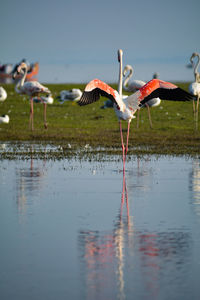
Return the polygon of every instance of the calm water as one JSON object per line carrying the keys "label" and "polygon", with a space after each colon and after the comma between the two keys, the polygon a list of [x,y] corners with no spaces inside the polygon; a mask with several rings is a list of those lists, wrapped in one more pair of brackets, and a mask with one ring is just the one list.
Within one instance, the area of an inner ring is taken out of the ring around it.
{"label": "calm water", "polygon": [[133,156],[127,164],[125,178],[121,171],[122,161],[92,162],[73,160],[52,161],[32,160],[2,160],[0,166],[0,300],[12,299],[54,299],[149,299],[199,299],[200,289],[200,160],[166,157],[157,158],[151,157],[140,160]]}

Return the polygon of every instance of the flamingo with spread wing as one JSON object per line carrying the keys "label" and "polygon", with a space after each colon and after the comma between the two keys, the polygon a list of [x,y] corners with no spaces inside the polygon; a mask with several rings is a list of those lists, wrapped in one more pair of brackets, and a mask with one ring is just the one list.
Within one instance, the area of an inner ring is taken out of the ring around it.
{"label": "flamingo with spread wing", "polygon": [[[146,84],[133,94],[124,99],[122,97],[122,58],[123,52],[120,48],[118,51],[119,70],[118,91],[117,91],[105,83],[98,79],[94,79],[87,84],[81,98],[77,103],[81,106],[90,104],[100,99],[100,95],[106,97],[112,100],[114,104],[113,106],[119,121],[121,140],[123,159],[123,168],[125,171],[125,162],[128,149],[129,132],[130,126],[131,121],[134,117],[135,112],[139,109],[147,102],[151,99],[158,97],[164,100],[184,101],[188,101],[193,100],[193,96],[188,92],[169,82],[167,82],[157,79],[153,79]],[[121,120],[126,120],[128,123],[126,145],[126,147],[124,146],[122,128],[121,124]]]}

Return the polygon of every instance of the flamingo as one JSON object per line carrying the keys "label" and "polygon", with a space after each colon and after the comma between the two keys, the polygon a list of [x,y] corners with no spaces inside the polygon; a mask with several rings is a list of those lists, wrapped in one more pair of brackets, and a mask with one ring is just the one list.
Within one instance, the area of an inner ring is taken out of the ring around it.
{"label": "flamingo", "polygon": [[4,123],[8,124],[9,122],[9,116],[7,115],[1,115],[0,118],[0,124],[3,123]]}
{"label": "flamingo", "polygon": [[[194,115],[196,111],[196,122],[198,119],[198,109],[199,105],[200,91],[200,72],[199,74],[198,69],[200,62],[200,54],[195,52],[191,55],[190,61],[193,67],[194,65],[194,72],[195,82],[191,83],[189,86],[189,92],[193,95],[197,96],[197,100],[196,109],[195,108],[195,103],[193,99],[193,109]],[[197,57],[197,61],[195,65],[193,61],[193,60],[196,56]]]}
{"label": "flamingo", "polygon": [[[133,69],[131,65],[127,65],[124,67],[123,74],[123,75],[125,78],[123,82],[123,87],[126,91],[131,92],[135,92],[139,89],[146,84],[146,82],[141,80],[132,80],[130,83],[130,78],[132,77],[133,73]],[[142,107],[146,106],[147,107],[150,125],[151,129],[152,128],[152,124],[150,111],[150,107],[155,107],[160,105],[161,101],[161,100],[158,96],[157,98],[153,98],[151,99],[147,102]],[[137,118],[137,129],[139,126],[139,111],[138,109]],[[153,75],[153,79],[157,79],[159,75],[157,74],[159,73],[154,73]]]}
{"label": "flamingo", "polygon": [[[29,123],[32,130],[34,129],[33,122],[33,113],[34,115],[33,108],[33,98],[34,96],[38,96],[43,93],[48,95],[51,94],[50,90],[46,87],[42,85],[38,82],[37,81],[33,81],[25,82],[25,80],[27,73],[27,64],[23,62],[16,68],[18,69],[14,72],[13,76],[14,80],[17,74],[22,74],[22,76],[21,78],[16,85],[15,89],[17,93],[21,94],[25,94],[29,96],[30,96],[30,119]],[[41,99],[41,101],[44,105],[44,126],[46,130],[47,128],[46,115],[46,109],[47,103]]]}
{"label": "flamingo", "polygon": [[2,87],[0,87],[0,102],[1,102],[5,101],[7,97],[7,93],[5,89]]}
{"label": "flamingo", "polygon": [[[123,160],[123,170],[125,170],[125,162],[128,149],[129,132],[131,120],[133,119],[136,111],[141,108],[141,106],[151,99],[155,97],[159,97],[166,100],[185,101],[189,101],[193,99],[193,95],[185,91],[172,83],[163,81],[158,79],[153,79],[146,84],[137,91],[123,100],[122,95],[122,58],[123,52],[120,48],[118,51],[119,70],[118,91],[117,91],[99,79],[95,79],[89,82],[86,86],[81,98],[77,103],[81,106],[90,104],[100,99],[100,95],[101,96],[107,97],[112,100],[114,104],[113,106],[119,122],[121,141]],[[124,146],[122,129],[121,120],[125,120],[128,122],[126,143],[126,147]]]}

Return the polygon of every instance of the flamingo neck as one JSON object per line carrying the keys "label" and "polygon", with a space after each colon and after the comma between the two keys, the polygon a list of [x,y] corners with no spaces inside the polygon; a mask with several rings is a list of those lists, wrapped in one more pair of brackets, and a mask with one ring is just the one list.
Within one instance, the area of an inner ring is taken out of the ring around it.
{"label": "flamingo neck", "polygon": [[15,89],[17,93],[20,93],[22,88],[23,88],[23,87],[27,73],[27,68],[26,68],[24,73],[22,77],[18,82],[16,85]]}
{"label": "flamingo neck", "polygon": [[122,51],[119,51],[119,73],[118,88],[118,92],[121,99],[122,99]]}
{"label": "flamingo neck", "polygon": [[199,82],[200,78],[200,74],[198,73],[198,69],[200,62],[200,55],[198,54],[195,56],[198,58],[196,63],[194,69],[195,82]]}
{"label": "flamingo neck", "polygon": [[129,68],[129,72],[127,76],[126,77],[123,82],[123,86],[126,91],[129,91],[128,85],[127,87],[129,81],[132,76],[133,72],[133,71],[134,70]]}

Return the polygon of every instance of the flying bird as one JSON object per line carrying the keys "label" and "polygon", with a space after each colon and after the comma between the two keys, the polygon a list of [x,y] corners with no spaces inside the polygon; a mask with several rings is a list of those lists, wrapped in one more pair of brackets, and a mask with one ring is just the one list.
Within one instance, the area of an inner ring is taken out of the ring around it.
{"label": "flying bird", "polygon": [[5,101],[7,97],[7,93],[5,89],[2,87],[0,87],[0,102],[1,102]]}
{"label": "flying bird", "polygon": [[[129,92],[135,92],[146,84],[146,82],[141,80],[132,80],[130,83],[130,80],[133,74],[133,68],[131,65],[127,65],[124,67],[123,74],[124,78],[123,85],[124,90],[128,91]],[[160,105],[161,101],[161,100],[158,96],[157,98],[153,98],[151,99],[147,102],[141,107],[147,107],[149,120],[150,126],[152,129],[152,124],[150,111],[150,107],[155,107]],[[139,111],[138,109],[137,118],[137,129],[139,126]],[[154,80],[158,78],[158,73],[154,73],[153,76]]]}
{"label": "flying bird", "polygon": [[[33,109],[33,97],[37,96],[38,98],[40,94],[45,94],[50,95],[51,93],[49,89],[38,82],[36,81],[31,81],[25,82],[25,80],[27,73],[27,68],[28,70],[26,63],[22,62],[17,68],[13,75],[14,80],[15,78],[18,74],[22,75],[21,79],[17,82],[15,89],[17,93],[21,94],[25,94],[29,96],[30,96],[30,119],[29,123],[32,130],[34,130],[33,119],[34,112]],[[41,99],[41,101],[44,105],[44,126],[46,130],[47,128],[46,115],[46,111],[47,103]]]}
{"label": "flying bird", "polygon": [[[153,79],[146,84],[137,91],[123,100],[122,95],[122,58],[123,52],[120,48],[118,51],[119,70],[118,91],[114,89],[110,86],[99,79],[95,79],[89,82],[86,86],[81,98],[77,103],[81,106],[90,104],[100,99],[100,96],[106,97],[113,101],[114,105],[113,106],[119,122],[121,141],[123,160],[123,168],[125,171],[125,162],[128,149],[129,132],[130,126],[131,121],[134,117],[135,112],[139,109],[147,102],[151,99],[157,97],[165,100],[184,101],[188,101],[193,100],[193,96],[189,93],[180,88],[172,83],[163,81],[158,79]],[[127,132],[126,147],[124,146],[122,128],[121,124],[121,120],[126,120],[128,123]]]}
{"label": "flying bird", "polygon": [[[195,52],[196,53],[193,53],[190,59],[190,61],[192,65],[194,68],[194,72],[195,82],[191,83],[189,86],[189,91],[192,95],[197,96],[197,100],[196,109],[195,108],[195,103],[193,99],[193,108],[194,116],[196,112],[196,122],[198,119],[198,111],[200,95],[200,72],[199,74],[198,69],[200,62],[200,54]],[[197,60],[195,64],[194,61],[193,61],[196,56],[197,58]]]}

